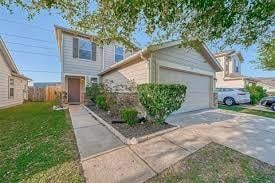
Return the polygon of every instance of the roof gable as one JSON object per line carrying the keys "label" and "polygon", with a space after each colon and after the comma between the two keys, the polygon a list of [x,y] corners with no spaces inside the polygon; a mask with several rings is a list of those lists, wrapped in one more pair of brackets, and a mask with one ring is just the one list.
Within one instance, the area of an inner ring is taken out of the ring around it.
{"label": "roof gable", "polygon": [[[140,59],[145,59],[150,57],[150,53],[155,52],[158,50],[162,49],[176,46],[181,44],[181,41],[177,40],[179,41],[172,41],[164,43],[153,45],[147,47],[137,52],[131,56],[115,64],[109,68],[108,68],[100,73],[98,74],[100,75],[104,75],[104,74],[109,72],[137,59],[142,58]],[[207,47],[204,43],[200,52],[205,59],[206,59],[216,72],[222,71],[223,69],[219,62],[218,62],[214,56]]]}
{"label": "roof gable", "polygon": [[[223,69],[219,62],[216,59],[212,53],[209,49],[205,44],[202,44],[201,49],[197,52],[200,52],[204,58],[208,61],[209,61],[209,64],[213,67],[216,72],[222,71]],[[149,46],[148,49],[150,51],[154,51],[158,50],[175,46],[177,46],[181,45],[181,41],[179,40],[175,40],[177,41],[171,41],[154,45]]]}
{"label": "roof gable", "polygon": [[21,79],[32,80],[28,78],[21,74],[20,73],[17,67],[16,66],[16,65],[9,52],[3,40],[0,35],[0,51],[2,54],[4,58],[4,62],[5,62],[12,72],[12,74],[13,76],[23,78]]}
{"label": "roof gable", "polygon": [[8,66],[11,70],[13,72],[19,74],[19,71],[14,62],[4,42],[2,38],[0,36],[0,50],[2,53],[4,57],[4,61],[6,62]]}

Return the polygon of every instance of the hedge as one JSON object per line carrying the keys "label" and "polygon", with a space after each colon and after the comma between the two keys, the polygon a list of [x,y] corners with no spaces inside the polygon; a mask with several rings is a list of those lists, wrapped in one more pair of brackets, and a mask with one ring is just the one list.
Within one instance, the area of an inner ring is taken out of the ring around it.
{"label": "hedge", "polygon": [[164,123],[167,116],[173,112],[179,109],[184,101],[185,96],[186,92],[186,87],[185,85],[177,84],[157,84],[151,83],[149,84],[142,84],[137,86],[138,95],[140,102],[144,107],[148,115],[149,115],[155,119],[158,123]]}

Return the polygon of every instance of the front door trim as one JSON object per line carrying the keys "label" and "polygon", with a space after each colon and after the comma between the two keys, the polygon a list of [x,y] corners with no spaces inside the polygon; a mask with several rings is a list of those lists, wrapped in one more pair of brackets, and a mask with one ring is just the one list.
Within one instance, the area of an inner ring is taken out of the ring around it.
{"label": "front door trim", "polygon": [[[68,103],[71,104],[80,104],[81,102],[81,77],[75,76],[67,76],[67,88],[68,96],[67,94],[68,99]],[[79,87],[80,85],[79,90],[79,102],[70,102],[69,99],[69,79],[78,79],[79,81]]]}

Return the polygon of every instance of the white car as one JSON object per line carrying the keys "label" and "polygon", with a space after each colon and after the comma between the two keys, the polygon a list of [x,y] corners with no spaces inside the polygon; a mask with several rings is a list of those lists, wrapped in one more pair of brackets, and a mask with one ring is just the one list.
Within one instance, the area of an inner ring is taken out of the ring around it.
{"label": "white car", "polygon": [[231,106],[235,104],[243,104],[250,103],[250,96],[249,92],[244,91],[244,89],[226,88],[217,88],[218,96],[218,102],[220,103],[224,103],[226,105]]}

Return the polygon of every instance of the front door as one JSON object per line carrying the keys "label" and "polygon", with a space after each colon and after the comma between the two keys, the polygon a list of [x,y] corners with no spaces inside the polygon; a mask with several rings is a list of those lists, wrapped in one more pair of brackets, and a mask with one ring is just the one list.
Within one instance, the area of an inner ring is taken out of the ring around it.
{"label": "front door", "polygon": [[71,103],[80,103],[80,79],[78,78],[68,78],[68,102]]}

